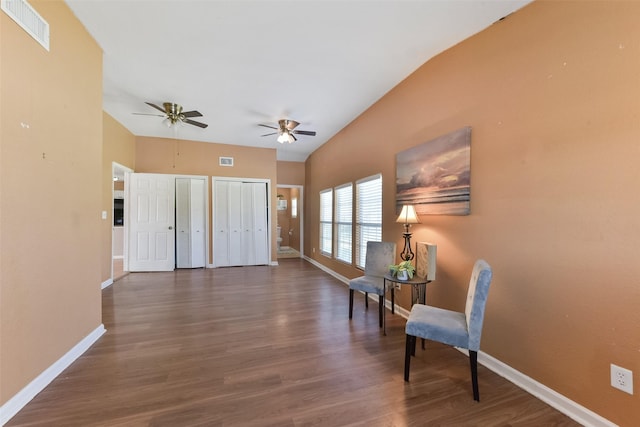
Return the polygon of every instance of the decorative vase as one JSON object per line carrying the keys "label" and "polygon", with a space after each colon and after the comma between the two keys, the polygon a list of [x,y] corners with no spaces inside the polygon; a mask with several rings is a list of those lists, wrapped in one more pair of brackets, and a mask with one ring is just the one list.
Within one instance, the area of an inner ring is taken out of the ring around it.
{"label": "decorative vase", "polygon": [[406,270],[402,270],[397,272],[397,278],[400,280],[408,280],[408,273]]}

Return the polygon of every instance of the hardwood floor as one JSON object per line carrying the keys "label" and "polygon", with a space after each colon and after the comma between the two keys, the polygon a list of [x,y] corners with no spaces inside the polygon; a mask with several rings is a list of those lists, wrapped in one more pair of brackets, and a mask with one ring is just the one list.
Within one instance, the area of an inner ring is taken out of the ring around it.
{"label": "hardwood floor", "polygon": [[427,341],[426,351],[418,349],[411,368],[411,383],[403,382],[404,318],[387,314],[387,337],[381,334],[375,302],[366,312],[362,295],[355,298],[353,321],[348,320],[348,287],[301,259],[284,259],[278,267],[259,266],[216,269],[180,270],[169,273],[131,273],[103,291],[103,318],[107,333],[9,422],[7,426],[409,426],[578,426],[575,422],[480,365],[479,369],[480,403],[473,401],[467,357],[450,347]]}

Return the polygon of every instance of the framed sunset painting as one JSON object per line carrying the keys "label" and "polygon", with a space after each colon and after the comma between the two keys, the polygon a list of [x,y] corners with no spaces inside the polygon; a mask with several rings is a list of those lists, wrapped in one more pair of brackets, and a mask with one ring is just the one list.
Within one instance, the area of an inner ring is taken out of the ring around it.
{"label": "framed sunset painting", "polygon": [[468,215],[470,211],[470,157],[471,127],[465,127],[399,153],[396,156],[396,209],[399,213],[403,204],[412,204],[420,215],[434,214],[445,215]]}

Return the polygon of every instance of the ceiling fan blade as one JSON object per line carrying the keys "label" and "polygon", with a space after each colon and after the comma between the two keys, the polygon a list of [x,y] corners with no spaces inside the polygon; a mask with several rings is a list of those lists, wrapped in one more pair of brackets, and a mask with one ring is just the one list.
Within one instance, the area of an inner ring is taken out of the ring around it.
{"label": "ceiling fan blade", "polygon": [[272,132],[274,133],[263,134],[265,135],[260,135],[261,137],[273,135],[277,134],[277,132]]}
{"label": "ceiling fan blade", "polygon": [[188,119],[185,119],[184,122],[189,124],[197,126],[201,128],[207,128],[208,126],[209,125],[199,122]]}
{"label": "ceiling fan blade", "polygon": [[158,106],[154,104],[149,102],[144,102],[148,105],[166,114],[166,113],[165,109]]}
{"label": "ceiling fan blade", "polygon": [[292,133],[288,134],[290,135],[294,142],[298,140],[297,139]]}
{"label": "ceiling fan blade", "polygon": [[145,113],[138,113],[135,112],[131,114],[138,115],[152,116],[161,117],[165,117],[166,115],[151,114]]}
{"label": "ceiling fan blade", "polygon": [[184,117],[190,118],[191,117],[202,117],[202,114],[199,112],[195,110],[191,111],[189,111],[181,113]]}
{"label": "ceiling fan blade", "polygon": [[313,131],[295,130],[294,130],[291,132],[297,134],[302,135],[315,136],[317,132]]}
{"label": "ceiling fan blade", "polygon": [[267,128],[276,129],[276,130],[280,128],[278,128],[273,126],[261,124],[258,124],[258,126],[267,127]]}

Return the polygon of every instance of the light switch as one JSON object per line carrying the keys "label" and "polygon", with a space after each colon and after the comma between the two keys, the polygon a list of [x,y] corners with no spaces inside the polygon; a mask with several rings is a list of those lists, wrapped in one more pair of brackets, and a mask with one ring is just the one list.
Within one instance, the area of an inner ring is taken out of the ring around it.
{"label": "light switch", "polygon": [[104,211],[103,209],[102,214],[102,219],[105,220],[107,219],[107,211]]}

